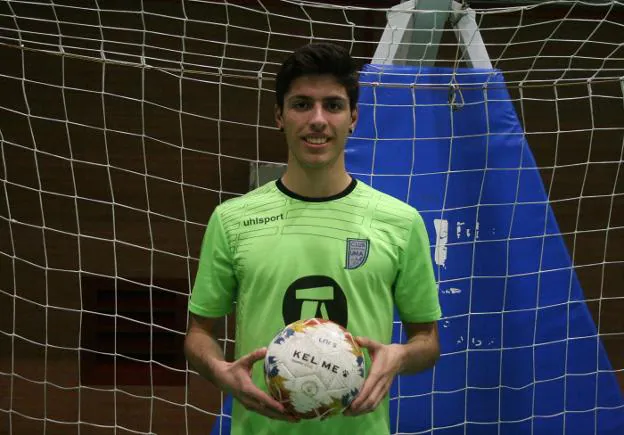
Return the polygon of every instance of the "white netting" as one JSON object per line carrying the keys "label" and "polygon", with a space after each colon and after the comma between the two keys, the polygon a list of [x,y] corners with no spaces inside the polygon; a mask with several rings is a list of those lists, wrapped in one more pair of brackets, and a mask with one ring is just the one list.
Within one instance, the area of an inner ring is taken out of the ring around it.
{"label": "white netting", "polygon": [[[388,8],[399,2],[357,2],[358,6],[321,4],[305,1],[141,1],[0,1],[0,145],[2,154],[0,212],[0,392],[0,424],[11,433],[204,433],[220,410],[221,396],[187,367],[182,354],[187,299],[196,269],[201,237],[211,211],[221,201],[247,192],[259,166],[285,162],[284,140],[273,124],[274,78],[279,64],[291,50],[311,40],[330,40],[346,45],[361,64],[370,62],[385,28]],[[620,318],[624,307],[624,217],[623,150],[624,5],[620,2],[557,1],[498,9],[485,3],[475,6],[477,23],[493,66],[502,70],[540,170],[591,310],[621,385],[624,371],[624,326]],[[446,24],[438,43],[437,66],[462,66],[462,52],[450,22]],[[414,46],[430,46],[435,32],[421,31],[414,38]],[[232,324],[225,325],[223,342],[231,352]]]}

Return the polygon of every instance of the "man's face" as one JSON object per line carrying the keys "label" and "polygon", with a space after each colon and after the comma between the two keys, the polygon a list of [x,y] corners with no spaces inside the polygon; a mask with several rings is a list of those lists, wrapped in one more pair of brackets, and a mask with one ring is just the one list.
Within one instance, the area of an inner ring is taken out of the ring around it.
{"label": "man's face", "polygon": [[316,76],[302,76],[293,81],[289,90],[285,95],[283,111],[276,107],[276,120],[278,127],[283,128],[289,149],[289,164],[297,164],[303,168],[321,168],[332,164],[343,157],[345,143],[349,133],[349,129],[353,128],[357,119],[357,110],[351,110],[346,89],[330,75],[320,75]]}

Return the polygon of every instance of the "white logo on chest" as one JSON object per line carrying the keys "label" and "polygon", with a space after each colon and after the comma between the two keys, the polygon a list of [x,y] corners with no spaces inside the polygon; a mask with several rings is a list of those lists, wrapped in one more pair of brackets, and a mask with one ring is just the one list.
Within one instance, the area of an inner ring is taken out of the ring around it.
{"label": "white logo on chest", "polygon": [[346,252],[346,256],[345,269],[355,269],[359,267],[365,263],[367,259],[369,251],[370,241],[366,239],[351,239],[347,239]]}

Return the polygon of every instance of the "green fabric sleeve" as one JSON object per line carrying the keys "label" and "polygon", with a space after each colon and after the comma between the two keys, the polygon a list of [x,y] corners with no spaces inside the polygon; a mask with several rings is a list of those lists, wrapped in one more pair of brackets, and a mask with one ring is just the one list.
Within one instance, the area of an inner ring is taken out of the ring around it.
{"label": "green fabric sleeve", "polygon": [[417,213],[413,221],[407,244],[401,255],[399,270],[394,287],[394,298],[402,322],[424,323],[438,320],[441,316],[441,310],[439,302],[438,292],[433,270],[428,235],[422,217]]}
{"label": "green fabric sleeve", "polygon": [[220,317],[232,312],[237,285],[233,264],[231,249],[217,208],[212,214],[206,229],[203,239],[198,269],[189,305],[190,312],[203,317]]}

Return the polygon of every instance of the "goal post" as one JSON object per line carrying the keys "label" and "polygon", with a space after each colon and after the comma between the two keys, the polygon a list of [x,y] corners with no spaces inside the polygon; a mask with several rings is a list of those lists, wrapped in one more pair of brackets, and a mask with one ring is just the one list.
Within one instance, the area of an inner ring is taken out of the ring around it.
{"label": "goal post", "polygon": [[380,40],[375,50],[371,63],[376,64],[408,64],[431,65],[436,59],[439,44],[451,10],[452,0],[437,1],[433,0],[406,0],[392,7],[387,13],[387,22]]}
{"label": "goal post", "polygon": [[452,26],[463,54],[463,58],[470,67],[490,69],[492,66],[476,22],[474,10],[465,5],[453,0],[442,1],[412,0],[406,0],[391,8],[387,14],[387,23],[370,63],[383,65],[387,64],[431,66],[435,64],[439,45],[448,22]]}

